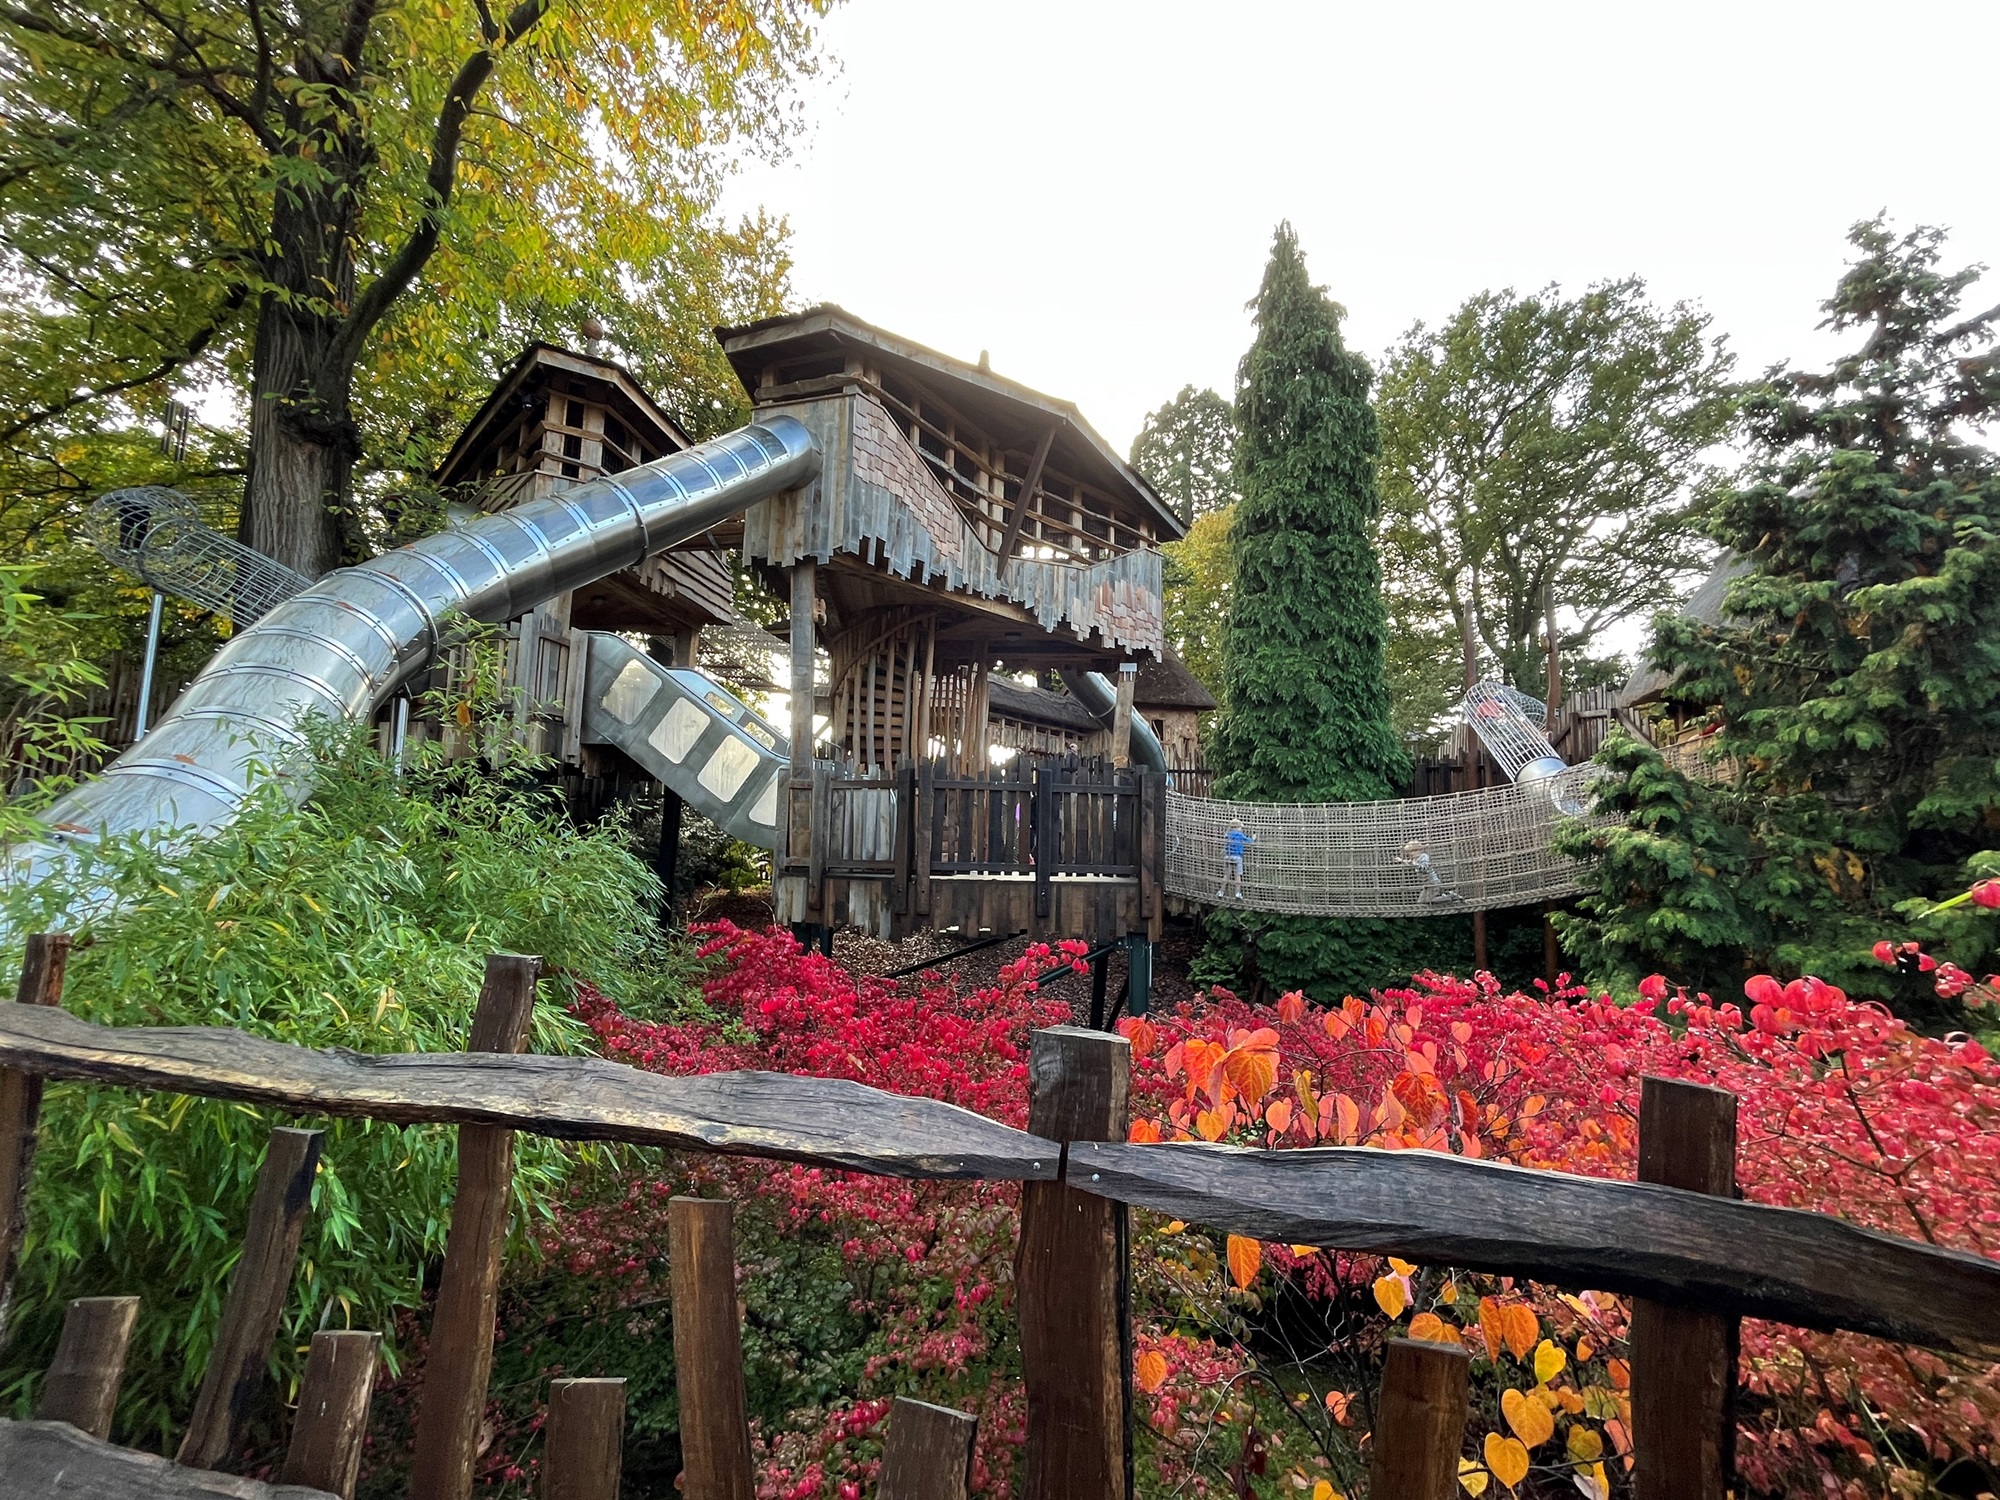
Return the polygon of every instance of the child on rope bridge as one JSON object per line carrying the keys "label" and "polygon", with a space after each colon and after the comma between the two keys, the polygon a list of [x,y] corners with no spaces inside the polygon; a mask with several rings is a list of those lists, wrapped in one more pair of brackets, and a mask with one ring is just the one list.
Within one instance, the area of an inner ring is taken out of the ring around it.
{"label": "child on rope bridge", "polygon": [[1255,836],[1245,833],[1240,819],[1233,819],[1224,836],[1225,868],[1223,880],[1215,894],[1218,899],[1224,897],[1226,887],[1233,876],[1236,899],[1243,899],[1243,878],[1244,856],[1247,845],[1256,841]]}
{"label": "child on rope bridge", "polygon": [[1419,905],[1433,905],[1460,899],[1456,891],[1446,887],[1432,861],[1425,842],[1420,839],[1411,839],[1404,847],[1396,861],[1412,866],[1424,883],[1420,889],[1418,900]]}

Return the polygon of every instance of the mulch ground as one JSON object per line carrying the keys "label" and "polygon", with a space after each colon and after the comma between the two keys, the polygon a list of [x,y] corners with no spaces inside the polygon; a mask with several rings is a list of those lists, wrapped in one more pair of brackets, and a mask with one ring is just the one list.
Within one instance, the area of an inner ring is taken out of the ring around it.
{"label": "mulch ground", "polygon": [[[923,932],[894,944],[847,928],[835,936],[834,959],[855,975],[886,975],[934,959],[937,972],[952,975],[961,990],[968,991],[994,985],[1002,967],[1019,959],[1031,940],[1024,935],[953,957],[968,941],[955,932]],[[1199,927],[1193,920],[1170,920],[1155,950],[1152,1001],[1154,1010],[1168,1009],[1190,998],[1193,992],[1187,973],[1203,942]],[[707,892],[690,904],[690,922],[727,920],[744,928],[762,928],[773,920],[767,892]],[[1049,977],[1042,986],[1045,993],[1072,1000],[1080,1016],[1088,1012],[1090,978],[1065,971]],[[1125,983],[1126,959],[1121,949],[1110,956],[1107,994],[1115,999]],[[915,983],[920,976],[913,975],[900,982]]]}

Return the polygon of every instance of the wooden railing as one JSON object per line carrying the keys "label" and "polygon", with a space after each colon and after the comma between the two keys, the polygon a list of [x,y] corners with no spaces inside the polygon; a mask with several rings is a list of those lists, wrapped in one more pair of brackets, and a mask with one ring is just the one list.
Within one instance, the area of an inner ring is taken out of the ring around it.
{"label": "wooden railing", "polygon": [[[1127,1496],[1131,1431],[1124,1263],[1128,1204],[1257,1239],[1359,1251],[1631,1295],[1634,1491],[1644,1500],[1723,1500],[1738,1318],[1752,1315],[1818,1329],[1845,1329],[1990,1359],[2000,1356],[2000,1263],[1859,1228],[1838,1219],[1734,1198],[1734,1097],[1695,1085],[1648,1078],[1641,1097],[1639,1182],[1604,1181],[1425,1152],[1346,1148],[1264,1151],[1200,1144],[1128,1145],[1129,1046],[1122,1037],[1065,1026],[1034,1033],[1026,1132],[946,1104],[838,1080],[756,1072],[667,1077],[588,1057],[520,1057],[538,962],[509,955],[491,959],[466,1053],[375,1055],[312,1051],[222,1028],[101,1028],[59,1010],[61,938],[32,945],[19,1005],[0,1005],[0,1266],[10,1282],[42,1080],[65,1079],[245,1102],[286,1112],[459,1126],[460,1174],[432,1335],[421,1405],[411,1494],[452,1500],[467,1495],[490,1354],[514,1131],[770,1158],[896,1177],[1014,1180],[1024,1183],[1015,1281],[1028,1409],[1027,1496]],[[749,1494],[749,1457],[727,1205],[675,1200],[670,1245],[687,1494]],[[306,1146],[275,1138],[208,1378],[231,1397],[204,1403],[208,1436],[183,1444],[183,1460],[230,1452],[290,1284]],[[1377,1494],[1441,1500],[1454,1489],[1467,1409],[1464,1350],[1405,1341],[1391,1345],[1371,1446]],[[893,1416],[881,1496],[962,1495],[972,1419],[906,1403]],[[613,1496],[622,1398],[607,1381],[552,1396],[572,1417],[568,1448],[551,1439],[544,1495]],[[369,1384],[353,1374],[361,1352],[316,1347],[299,1411],[344,1413],[334,1435],[314,1434],[326,1493],[350,1494]],[[133,1458],[19,1423],[0,1427],[0,1451],[84,1473]],[[97,1319],[88,1402],[66,1395],[67,1413],[110,1410],[130,1311]],[[553,1478],[558,1453],[574,1453],[570,1479]]]}

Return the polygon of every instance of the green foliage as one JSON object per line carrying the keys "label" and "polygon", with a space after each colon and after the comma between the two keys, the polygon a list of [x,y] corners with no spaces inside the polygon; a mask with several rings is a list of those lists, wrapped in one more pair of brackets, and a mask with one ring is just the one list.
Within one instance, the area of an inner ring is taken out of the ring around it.
{"label": "green foliage", "polygon": [[[546,791],[424,757],[405,777],[354,739],[333,738],[318,748],[313,801],[293,808],[276,789],[253,801],[238,822],[185,849],[133,842],[106,849],[81,876],[121,898],[114,913],[82,924],[64,1001],[72,1012],[101,1024],[224,1025],[306,1046],[388,1052],[461,1049],[487,952],[538,952],[548,964],[548,999],[582,977],[646,1010],[674,1004],[689,961],[654,950],[654,878],[628,851],[621,826],[577,830]],[[285,1118],[245,1106],[59,1084],[48,1092],[15,1327],[0,1380],[16,1404],[28,1400],[71,1296],[139,1293],[144,1305],[121,1410],[121,1431],[142,1442],[166,1442],[185,1413],[210,1348],[266,1132]],[[307,1333],[319,1326],[395,1329],[394,1311],[417,1305],[426,1269],[440,1255],[456,1170],[451,1130],[330,1120],[300,1267],[274,1358],[283,1391],[297,1378]],[[542,1213],[570,1158],[564,1146],[525,1136],[518,1145],[517,1230]],[[59,925],[67,890],[5,891],[6,930],[16,933]],[[588,1047],[588,1036],[554,1004],[537,1009],[532,1046],[547,1053]]]}
{"label": "green foliage", "polygon": [[78,770],[93,768],[106,749],[94,732],[94,722],[77,714],[79,702],[104,679],[81,654],[79,639],[89,621],[75,612],[54,611],[22,586],[26,568],[0,566],[0,766],[13,784],[0,787],[0,847],[39,833],[35,814],[76,783]]}
{"label": "green foliage", "polygon": [[1676,676],[1675,699],[1712,709],[1712,749],[1734,765],[1734,779],[1693,787],[1627,746],[1613,752],[1613,804],[1627,821],[1599,839],[1598,886],[1585,905],[1599,931],[1572,923],[1571,936],[1606,974],[1665,968],[1677,979],[1726,989],[1744,964],[1782,974],[1814,973],[1855,993],[1924,1005],[1922,985],[1870,961],[1876,939],[1936,939],[1952,927],[1955,960],[1970,970],[1994,965],[1993,924],[1970,913],[1929,924],[1921,913],[1990,867],[2000,828],[2000,461],[1972,440],[2000,400],[2000,358],[1992,328],[2000,308],[1962,318],[1957,306],[1977,271],[1940,272],[1941,232],[1922,228],[1898,239],[1879,218],[1851,231],[1858,254],[1826,307],[1833,330],[1866,330],[1862,346],[1823,375],[1774,370],[1747,402],[1747,427],[1756,455],[1715,510],[1714,534],[1752,564],[1730,588],[1720,625],[1662,616],[1651,659]]}
{"label": "green foliage", "polygon": [[1198,390],[1188,384],[1169,402],[1147,415],[1130,449],[1130,462],[1154,487],[1186,525],[1192,525],[1199,518],[1230,506],[1238,496],[1234,475],[1235,423],[1230,403],[1212,389]]}
{"label": "green foliage", "polygon": [[1163,545],[1164,629],[1167,642],[1183,663],[1220,702],[1225,701],[1226,681],[1223,652],[1223,637],[1229,615],[1234,563],[1230,534],[1236,512],[1235,504],[1197,516],[1183,539]]}
{"label": "green foliage", "polygon": [[[1258,334],[1239,371],[1237,477],[1242,493],[1228,534],[1235,559],[1224,645],[1225,710],[1213,739],[1218,797],[1279,802],[1351,801],[1397,797],[1405,788],[1409,768],[1391,720],[1384,670],[1386,630],[1374,536],[1379,508],[1374,476],[1377,435],[1366,361],[1346,348],[1339,332],[1343,311],[1311,283],[1292,228],[1281,225],[1255,307]],[[1376,924],[1333,924],[1220,909],[1210,914],[1206,966],[1234,977],[1286,975],[1286,984],[1343,985],[1354,976],[1349,945],[1370,943]]]}
{"label": "green foliage", "polygon": [[1688,304],[1658,307],[1647,300],[1643,281],[1628,277],[1565,299],[1555,286],[1524,298],[1510,291],[1479,293],[1435,330],[1418,323],[1391,352],[1377,398],[1381,425],[1382,548],[1393,617],[1392,674],[1400,722],[1409,732],[1424,729],[1462,690],[1465,623],[1470,618],[1481,653],[1511,682],[1540,693],[1545,677],[1545,591],[1555,594],[1562,652],[1586,663],[1601,635],[1619,622],[1660,609],[1708,565],[1691,502],[1708,476],[1700,455],[1723,436],[1733,409],[1729,357],[1706,315]]}

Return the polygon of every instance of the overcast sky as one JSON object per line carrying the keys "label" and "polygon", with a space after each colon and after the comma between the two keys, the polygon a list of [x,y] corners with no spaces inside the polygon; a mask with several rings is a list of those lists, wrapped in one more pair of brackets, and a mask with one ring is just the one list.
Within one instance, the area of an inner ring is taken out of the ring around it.
{"label": "overcast sky", "polygon": [[[728,202],[788,214],[796,234],[796,290],[967,360],[989,349],[995,370],[1072,401],[1122,451],[1146,412],[1189,382],[1228,391],[1251,330],[1246,313],[1279,218],[1297,226],[1312,272],[1349,311],[1349,343],[1374,357],[1415,319],[1438,320],[1474,291],[1642,274],[1659,298],[1700,300],[1748,367],[1826,355],[1817,308],[1840,271],[1847,225],[1886,207],[1900,224],[1937,223],[1952,229],[1952,261],[2000,261],[2000,179],[1994,149],[2000,3],[1981,3],[1451,4],[1111,3],[1107,0],[852,0],[825,24],[832,67],[805,91],[806,132],[788,163],[745,171]],[[1974,292],[2000,301],[2000,276]]]}

